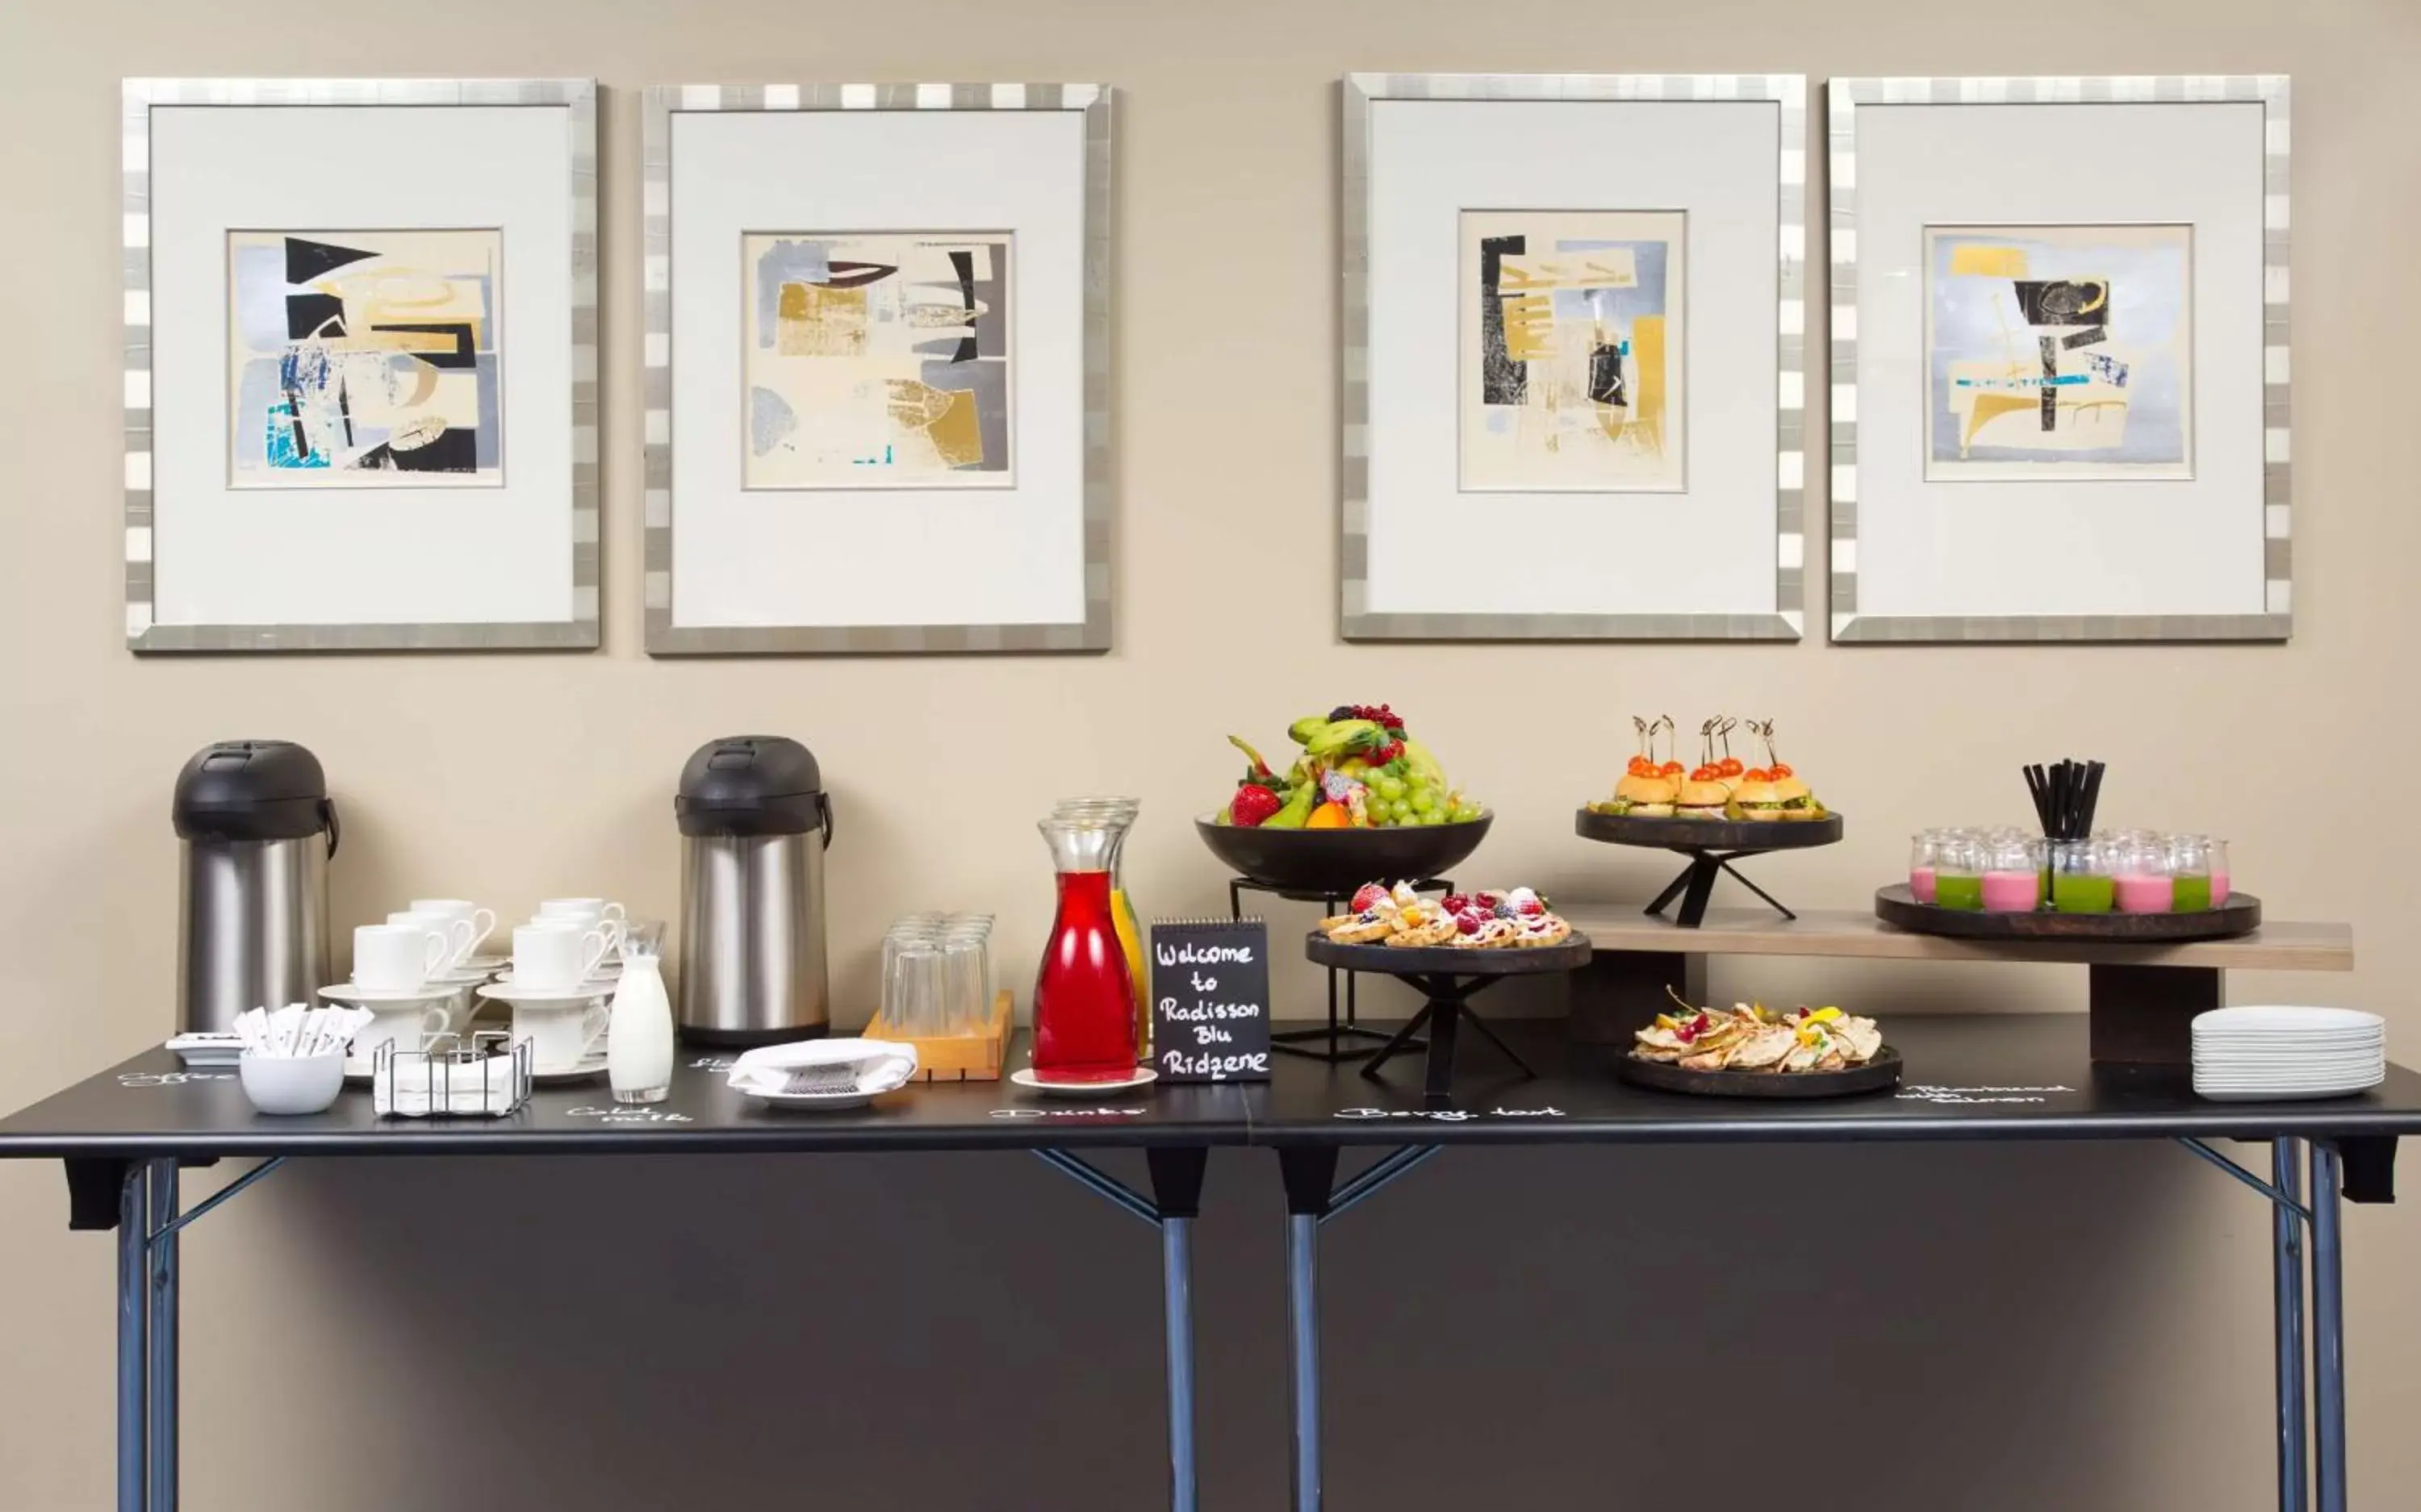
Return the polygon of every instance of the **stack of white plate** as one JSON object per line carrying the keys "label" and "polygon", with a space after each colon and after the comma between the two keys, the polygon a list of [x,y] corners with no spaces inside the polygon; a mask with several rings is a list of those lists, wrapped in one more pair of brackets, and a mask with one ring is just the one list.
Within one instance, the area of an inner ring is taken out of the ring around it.
{"label": "stack of white plate", "polygon": [[2384,1021],[2377,1015],[2344,1008],[2263,1005],[2224,1008],[2196,1016],[2192,1024],[2194,1089],[2199,1096],[2216,1100],[2285,1100],[2352,1095],[2377,1085],[2385,1078]]}

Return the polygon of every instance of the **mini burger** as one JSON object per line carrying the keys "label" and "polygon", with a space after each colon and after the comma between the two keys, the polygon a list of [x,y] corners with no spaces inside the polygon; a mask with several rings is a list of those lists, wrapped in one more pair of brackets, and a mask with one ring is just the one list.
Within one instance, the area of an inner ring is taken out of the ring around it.
{"label": "mini burger", "polygon": [[1632,772],[1617,783],[1613,800],[1599,810],[1612,815],[1644,818],[1671,817],[1675,812],[1680,786],[1676,780],[1659,773],[1645,774]]}
{"label": "mini burger", "polygon": [[1672,812],[1677,818],[1720,819],[1726,818],[1726,807],[1731,794],[1713,767],[1702,767],[1679,786]]}
{"label": "mini burger", "polygon": [[1762,770],[1752,769],[1732,796],[1732,810],[1741,819],[1785,821],[1820,819],[1827,813],[1804,782],[1793,775],[1775,776]]}

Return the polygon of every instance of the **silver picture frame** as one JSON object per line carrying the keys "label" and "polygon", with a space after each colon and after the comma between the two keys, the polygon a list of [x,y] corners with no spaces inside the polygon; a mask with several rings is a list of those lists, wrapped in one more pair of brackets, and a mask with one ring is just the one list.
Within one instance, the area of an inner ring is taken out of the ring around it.
{"label": "silver picture frame", "polygon": [[[588,79],[140,79],[123,80],[121,93],[124,433],[123,543],[127,645],[135,652],[593,649],[600,646],[598,302],[596,84]],[[151,111],[160,105],[253,108],[288,106],[535,107],[564,109],[568,116],[571,318],[571,616],[565,620],[501,623],[165,625],[155,622],[154,491],[150,221],[154,190],[150,169]]]}
{"label": "silver picture frame", "polygon": [[[1805,226],[1806,80],[1799,74],[1468,74],[1355,72],[1342,81],[1341,237],[1342,327],[1339,584],[1339,631],[1347,641],[1426,641],[1457,640],[1797,641],[1804,634]],[[1772,101],[1777,108],[1776,437],[1774,612],[1743,614],[1390,614],[1368,608],[1369,407],[1370,109],[1382,100],[1543,101]]]}
{"label": "silver picture frame", "polygon": [[[643,103],[643,242],[646,272],[643,389],[646,433],[643,589],[647,652],[656,656],[759,654],[935,654],[1102,652],[1112,644],[1112,539],[1111,328],[1113,86],[1097,84],[821,83],[648,86]],[[672,122],[681,113],[845,111],[1078,111],[1084,117],[1083,552],[1083,618],[1063,623],[715,627],[677,625],[673,619],[672,265]]]}
{"label": "silver picture frame", "polygon": [[[2291,478],[2289,330],[2289,80],[2284,75],[1835,78],[1827,84],[1831,362],[1829,639],[1846,644],[2230,642],[2284,642],[2291,631]],[[2213,615],[1883,616],[1862,611],[1859,603],[1857,113],[1863,104],[2203,104],[2218,101],[2258,101],[2263,111],[2263,613]]]}

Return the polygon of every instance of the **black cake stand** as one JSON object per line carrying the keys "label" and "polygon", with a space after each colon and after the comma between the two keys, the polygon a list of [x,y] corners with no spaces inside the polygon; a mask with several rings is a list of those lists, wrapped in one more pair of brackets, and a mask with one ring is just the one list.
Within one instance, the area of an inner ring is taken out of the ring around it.
{"label": "black cake stand", "polygon": [[1451,1085],[1459,1024],[1464,1021],[1528,1078],[1537,1073],[1477,1017],[1466,1013],[1467,999],[1488,986],[1507,976],[1568,973],[1587,963],[1593,951],[1585,937],[1576,932],[1554,945],[1522,948],[1398,947],[1377,943],[1341,944],[1314,930],[1306,939],[1306,955],[1313,963],[1351,972],[1367,972],[1397,976],[1422,991],[1427,1000],[1422,1009],[1360,1068],[1360,1075],[1376,1080],[1390,1058],[1414,1046],[1414,1036],[1427,1029],[1427,1057],[1424,1091],[1431,1097],[1445,1096]]}

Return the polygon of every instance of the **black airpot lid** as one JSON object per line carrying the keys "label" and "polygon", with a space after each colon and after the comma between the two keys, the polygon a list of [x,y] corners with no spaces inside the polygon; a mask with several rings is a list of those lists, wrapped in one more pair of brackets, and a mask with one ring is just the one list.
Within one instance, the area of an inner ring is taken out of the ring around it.
{"label": "black airpot lid", "polygon": [[687,835],[752,835],[810,833],[823,826],[824,808],[820,769],[812,754],[797,740],[773,736],[739,736],[713,740],[699,748],[685,763],[674,806],[680,833]]}
{"label": "black airpot lid", "polygon": [[172,818],[177,834],[184,838],[273,839],[307,836],[331,828],[333,820],[323,768],[306,747],[285,740],[239,740],[214,743],[196,753],[180,771],[174,792]]}

